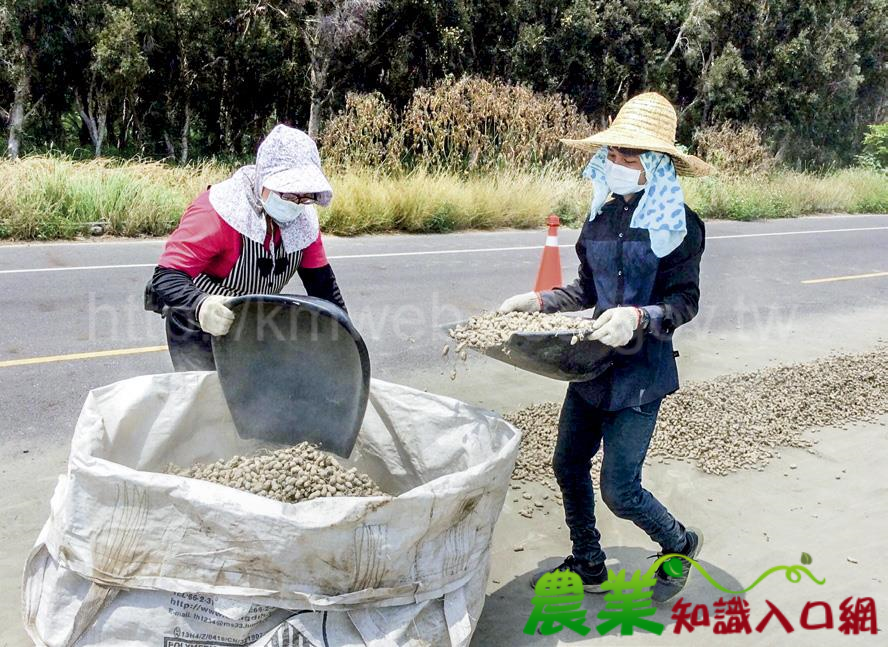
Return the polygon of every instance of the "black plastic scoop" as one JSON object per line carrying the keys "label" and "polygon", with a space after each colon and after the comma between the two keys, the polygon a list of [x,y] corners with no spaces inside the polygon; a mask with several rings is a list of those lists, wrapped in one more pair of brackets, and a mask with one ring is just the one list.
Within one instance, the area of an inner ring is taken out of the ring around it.
{"label": "black plastic scoop", "polygon": [[[565,381],[587,381],[598,377],[609,367],[612,360],[613,349],[598,341],[584,340],[571,344],[574,333],[569,331],[535,332],[519,332],[513,333],[504,344],[474,350],[490,357],[525,370],[550,378]],[[450,325],[449,329],[454,327],[460,323]]]}
{"label": "black plastic scoop", "polygon": [[596,378],[609,367],[613,349],[599,342],[584,340],[572,345],[573,332],[517,332],[512,334],[504,345],[482,349],[484,354],[522,369],[555,379],[567,381],[586,381]]}
{"label": "black plastic scoop", "polygon": [[344,311],[330,302],[312,297],[273,295],[253,295],[232,298],[226,304],[236,315],[228,335],[213,338],[212,345],[218,376],[237,431],[241,437],[292,445],[307,441],[346,458],[350,454],[363,420],[369,395],[370,365],[366,345]]}

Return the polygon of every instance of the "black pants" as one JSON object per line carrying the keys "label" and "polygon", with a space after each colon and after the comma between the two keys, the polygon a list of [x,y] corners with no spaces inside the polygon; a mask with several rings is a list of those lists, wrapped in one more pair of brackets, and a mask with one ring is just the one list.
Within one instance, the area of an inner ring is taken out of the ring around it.
{"label": "black pants", "polygon": [[615,411],[603,411],[585,402],[575,384],[571,384],[567,391],[559,422],[559,432],[553,459],[554,471],[563,496],[565,519],[570,532],[574,556],[597,564],[605,561],[595,517],[595,495],[590,472],[591,460],[604,444],[599,482],[601,498],[616,516],[632,521],[654,541],[660,544],[665,553],[679,552],[684,546],[685,528],[649,491],[642,487],[642,468],[654,429],[661,401]]}
{"label": "black pants", "polygon": [[187,371],[211,371],[216,370],[211,341],[211,335],[203,331],[184,315],[172,309],[168,309],[165,315],[167,343],[174,370],[178,372]]}

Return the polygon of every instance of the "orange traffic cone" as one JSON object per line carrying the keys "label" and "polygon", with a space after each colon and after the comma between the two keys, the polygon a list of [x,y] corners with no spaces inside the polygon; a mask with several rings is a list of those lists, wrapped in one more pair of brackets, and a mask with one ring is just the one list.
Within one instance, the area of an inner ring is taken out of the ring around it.
{"label": "orange traffic cone", "polygon": [[549,228],[534,290],[537,292],[549,290],[563,285],[562,269],[557,234],[560,221],[555,214],[548,216],[547,223]]}

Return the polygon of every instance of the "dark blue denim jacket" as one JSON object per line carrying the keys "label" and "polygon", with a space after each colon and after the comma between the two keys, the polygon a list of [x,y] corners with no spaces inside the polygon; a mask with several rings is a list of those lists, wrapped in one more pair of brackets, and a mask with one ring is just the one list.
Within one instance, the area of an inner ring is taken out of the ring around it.
{"label": "dark blue denim jacket", "polygon": [[541,293],[544,312],[573,311],[594,307],[596,316],[610,308],[620,306],[659,306],[663,317],[655,317],[647,332],[637,331],[632,341],[616,351],[609,369],[597,379],[572,385],[585,399],[595,406],[611,411],[647,404],[677,390],[679,384],[671,337],[675,328],[689,321],[697,314],[699,299],[699,267],[705,244],[705,225],[692,210],[686,207],[687,235],[679,247],[663,258],[657,258],[651,250],[648,230],[628,227],[640,193],[626,199],[617,195],[603,207],[602,211],[593,221],[585,223],[576,247],[580,262],[578,279],[571,285]]}

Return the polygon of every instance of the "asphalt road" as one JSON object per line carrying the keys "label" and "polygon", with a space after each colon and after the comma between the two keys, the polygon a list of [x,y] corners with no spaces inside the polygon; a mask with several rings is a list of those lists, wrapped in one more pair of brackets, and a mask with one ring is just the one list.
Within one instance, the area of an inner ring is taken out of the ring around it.
{"label": "asphalt road", "polygon": [[[162,240],[0,245],[0,456],[49,443],[67,443],[87,390],[127,377],[172,370],[167,353],[151,349],[164,344],[161,318],[142,309],[142,291],[161,250]],[[679,332],[679,339],[699,344],[708,335],[733,334],[748,343],[790,335],[801,326],[816,326],[819,317],[872,313],[888,301],[888,215],[818,217],[750,223],[708,222],[708,241],[703,263],[701,315]],[[393,235],[326,240],[327,250],[353,318],[370,348],[374,376],[422,387],[423,376],[443,373],[440,351],[446,340],[443,325],[498,305],[506,296],[532,288],[545,234],[544,230],[421,236]],[[566,281],[575,278],[577,262],[572,247],[578,232],[563,229],[559,238]],[[298,278],[284,291],[301,292]],[[93,356],[107,350],[121,350],[116,356]]]}

